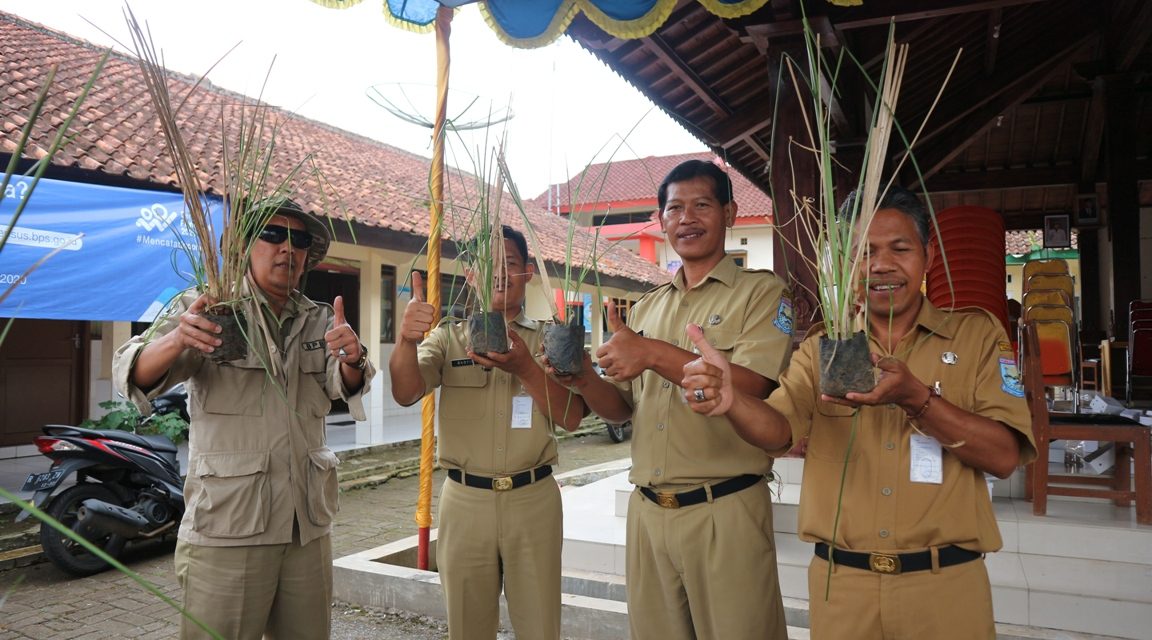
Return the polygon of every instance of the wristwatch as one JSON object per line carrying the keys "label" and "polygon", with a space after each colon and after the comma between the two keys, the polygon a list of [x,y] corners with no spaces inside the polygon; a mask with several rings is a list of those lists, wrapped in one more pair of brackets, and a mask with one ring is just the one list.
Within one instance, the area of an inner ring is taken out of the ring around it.
{"label": "wristwatch", "polygon": [[365,345],[362,342],[360,345],[361,350],[361,354],[358,360],[352,365],[359,370],[362,371],[366,370],[368,360],[367,349]]}

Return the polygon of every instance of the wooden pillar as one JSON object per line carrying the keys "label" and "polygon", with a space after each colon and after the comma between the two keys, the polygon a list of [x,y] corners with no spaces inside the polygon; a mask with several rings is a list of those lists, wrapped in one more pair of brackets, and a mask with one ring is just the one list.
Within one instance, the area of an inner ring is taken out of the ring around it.
{"label": "wooden pillar", "polygon": [[1108,75],[1096,80],[1104,83],[1106,117],[1105,130],[1105,155],[1107,168],[1106,205],[1107,228],[1112,242],[1112,260],[1113,282],[1111,306],[1115,315],[1115,335],[1120,339],[1126,339],[1128,331],[1128,304],[1140,296],[1141,257],[1140,252],[1140,217],[1138,179],[1136,167],[1136,137],[1131,133],[1137,117],[1135,97],[1131,75]]}
{"label": "wooden pillar", "polygon": [[[817,277],[811,265],[816,253],[801,221],[797,218],[792,193],[799,197],[818,197],[818,168],[812,153],[804,148],[810,145],[808,128],[802,117],[799,100],[810,101],[811,96],[798,97],[786,69],[782,80],[773,93],[779,93],[779,102],[776,108],[775,136],[771,145],[772,150],[770,176],[775,222],[773,261],[773,270],[789,282],[793,294],[795,336],[802,336],[813,322],[822,320],[818,315]],[[784,65],[783,56],[784,49],[774,40],[768,56],[771,76],[775,81],[778,68]],[[797,40],[791,51],[793,60],[804,60],[803,43]]]}

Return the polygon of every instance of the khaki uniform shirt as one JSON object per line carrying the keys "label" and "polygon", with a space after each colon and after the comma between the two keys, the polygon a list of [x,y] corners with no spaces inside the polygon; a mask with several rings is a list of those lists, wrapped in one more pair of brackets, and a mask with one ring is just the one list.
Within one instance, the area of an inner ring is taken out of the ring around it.
{"label": "khaki uniform shirt", "polygon": [[[250,345],[247,357],[219,365],[194,350],[185,350],[151,391],[145,392],[130,382],[136,357],[148,341],[177,329],[180,316],[196,298],[195,292],[186,292],[169,313],[160,317],[149,331],[128,341],[115,353],[113,377],[117,390],[146,412],[149,398],[185,380],[190,403],[189,462],[185,484],[186,511],[179,530],[179,538],[193,544],[208,546],[237,546],[290,543],[293,538],[293,520],[297,521],[301,545],[330,533],[330,525],[338,507],[337,456],[326,446],[325,419],[335,398],[345,399],[355,420],[366,420],[362,399],[376,370],[370,365],[365,369],[363,386],[354,394],[344,387],[338,361],[329,355],[323,336],[334,325],[331,307],[318,304],[295,292],[282,313],[284,348]],[[267,301],[259,294],[243,303],[245,318],[257,318]],[[248,336],[261,332],[250,319]]]}
{"label": "khaki uniform shirt", "polygon": [[[727,256],[697,285],[688,289],[681,269],[670,282],[647,293],[629,312],[628,323],[632,330],[690,351],[693,347],[684,330],[689,322],[702,326],[704,335],[727,359],[775,381],[787,364],[792,351],[792,307],[785,283],[769,271],[745,271]],[[631,483],[638,485],[673,490],[690,488],[744,474],[768,474],[773,461],[764,451],[741,440],[725,417],[710,417],[694,413],[683,400],[681,387],[650,370],[620,387],[634,407]]]}
{"label": "khaki uniform shirt", "polygon": [[[468,340],[466,323],[444,322],[428,334],[418,347],[418,365],[427,391],[440,387],[438,456],[442,467],[490,477],[510,475],[545,465],[555,465],[558,459],[553,426],[535,404],[514,375],[499,369],[485,371],[470,359],[467,353]],[[541,324],[520,314],[511,327],[524,341],[533,354],[538,351],[542,337]],[[530,428],[512,428],[514,397],[523,395],[532,404]]]}
{"label": "khaki uniform shirt", "polygon": [[[838,547],[865,551],[912,550],[954,544],[976,552],[998,551],[1002,543],[983,473],[962,463],[945,448],[942,454],[942,484],[910,481],[910,437],[914,433],[904,410],[895,405],[861,407],[854,421],[854,409],[818,400],[819,327],[815,327],[794,356],[791,366],[767,402],[789,419],[792,427],[792,443],[808,436],[797,532],[802,540],[832,542]],[[945,313],[924,300],[913,330],[898,344],[895,353],[924,384],[938,385],[944,399],[962,409],[1003,423],[1026,437],[1027,445],[1021,447],[1022,465],[1035,457],[1030,416],[1019,380],[1012,348],[1000,323],[982,310]],[[845,474],[838,529],[833,532],[843,472]],[[872,352],[885,352],[872,340]]]}

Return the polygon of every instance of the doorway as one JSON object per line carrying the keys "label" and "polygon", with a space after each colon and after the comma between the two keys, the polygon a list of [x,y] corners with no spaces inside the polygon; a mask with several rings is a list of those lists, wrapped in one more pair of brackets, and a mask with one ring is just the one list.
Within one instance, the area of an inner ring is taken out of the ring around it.
{"label": "doorway", "polygon": [[0,439],[0,446],[30,445],[34,437],[41,434],[43,424],[77,425],[84,417],[84,409],[87,403],[88,322],[72,321],[16,319],[0,348]]}

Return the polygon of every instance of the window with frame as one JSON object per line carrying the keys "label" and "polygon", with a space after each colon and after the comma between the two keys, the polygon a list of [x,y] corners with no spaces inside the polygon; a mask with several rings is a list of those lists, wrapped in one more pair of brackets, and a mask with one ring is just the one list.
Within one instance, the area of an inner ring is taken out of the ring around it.
{"label": "window with frame", "polygon": [[381,265],[381,319],[380,344],[395,343],[396,299],[396,267],[388,265]]}

